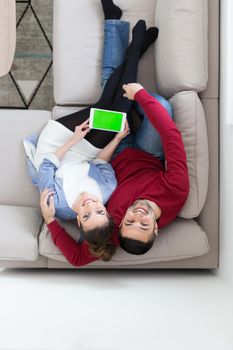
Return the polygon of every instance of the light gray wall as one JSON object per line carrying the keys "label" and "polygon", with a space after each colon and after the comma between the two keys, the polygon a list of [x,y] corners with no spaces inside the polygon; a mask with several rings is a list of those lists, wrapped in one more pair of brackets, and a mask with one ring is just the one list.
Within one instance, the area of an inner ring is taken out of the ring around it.
{"label": "light gray wall", "polygon": [[233,15],[233,4],[232,0],[221,0],[221,31],[220,84],[220,159],[220,264],[219,275],[224,278],[233,285],[233,98],[232,94],[233,78],[233,47],[232,43],[233,29],[232,13]]}

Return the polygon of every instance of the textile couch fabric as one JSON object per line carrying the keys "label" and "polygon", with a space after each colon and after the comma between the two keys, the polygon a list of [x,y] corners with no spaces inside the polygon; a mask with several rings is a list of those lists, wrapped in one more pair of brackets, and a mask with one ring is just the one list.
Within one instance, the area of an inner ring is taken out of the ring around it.
{"label": "textile couch fabric", "polygon": [[[145,19],[148,27],[157,25],[160,30],[158,39],[155,45],[149,49],[140,62],[138,80],[146,89],[160,93],[171,101],[174,111],[174,120],[182,133],[187,154],[190,180],[190,195],[178,218],[171,224],[161,230],[159,237],[151,251],[139,258],[123,252],[119,247],[113,260],[107,263],[100,261],[87,265],[83,268],[218,268],[218,145],[216,136],[218,131],[218,37],[218,15],[219,7],[218,0],[173,1],[169,0],[126,0],[115,0],[116,4],[122,8],[124,20],[130,21],[131,27],[141,18]],[[72,268],[51,240],[47,227],[43,224],[42,231],[38,229],[39,201],[38,190],[33,187],[26,172],[26,163],[21,141],[24,136],[41,130],[50,118],[54,119],[72,112],[96,101],[100,95],[101,66],[103,43],[103,15],[99,0],[85,0],[75,1],[55,0],[54,6],[54,93],[56,104],[52,112],[38,111],[1,111],[1,124],[2,142],[7,139],[11,126],[19,120],[19,132],[12,135],[13,141],[9,148],[10,158],[6,157],[1,147],[4,170],[1,174],[0,213],[7,217],[14,215],[17,219],[9,224],[5,222],[0,232],[0,267],[27,267]],[[69,233],[75,237],[79,233],[71,222],[63,223]],[[21,215],[29,215],[34,218],[30,220],[31,228],[20,219]],[[18,160],[13,163],[13,154]]]}

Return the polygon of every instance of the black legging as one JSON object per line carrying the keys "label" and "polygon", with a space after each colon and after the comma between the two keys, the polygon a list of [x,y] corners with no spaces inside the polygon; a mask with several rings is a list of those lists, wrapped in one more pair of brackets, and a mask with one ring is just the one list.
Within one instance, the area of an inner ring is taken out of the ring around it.
{"label": "black legging", "polygon": [[[137,78],[138,65],[140,57],[143,54],[141,50],[146,27],[145,21],[139,20],[133,29],[133,35],[131,43],[127,49],[123,63],[115,70],[108,80],[105,86],[101,97],[99,101],[91,106],[56,120],[72,131],[74,131],[76,126],[82,124],[85,120],[89,118],[90,108],[93,107],[119,111],[127,113],[130,111],[133,101],[123,97],[122,85],[125,84],[135,82]],[[96,147],[101,148],[105,147],[112,139],[116,133],[92,129],[84,138]]]}

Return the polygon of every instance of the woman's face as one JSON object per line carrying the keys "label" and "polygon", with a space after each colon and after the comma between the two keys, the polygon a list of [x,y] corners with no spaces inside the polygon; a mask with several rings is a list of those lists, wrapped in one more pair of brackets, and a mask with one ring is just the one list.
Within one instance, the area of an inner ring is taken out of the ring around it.
{"label": "woman's face", "polygon": [[105,207],[100,199],[94,195],[87,192],[83,192],[85,193],[81,193],[77,203],[77,210],[78,214],[77,219],[79,226],[81,223],[84,231],[85,231],[93,229],[98,226],[102,226],[108,222],[109,220],[106,208]]}

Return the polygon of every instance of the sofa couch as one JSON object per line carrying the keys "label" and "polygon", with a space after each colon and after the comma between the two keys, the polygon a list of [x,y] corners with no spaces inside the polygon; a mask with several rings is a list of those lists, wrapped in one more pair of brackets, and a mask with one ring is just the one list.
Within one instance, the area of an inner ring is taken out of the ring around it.
{"label": "sofa couch", "polygon": [[[119,247],[111,262],[96,261],[82,268],[125,268],[140,269],[187,268],[214,269],[218,268],[219,225],[218,160],[219,143],[218,128],[218,96],[219,82],[218,78],[219,42],[219,0],[127,0],[114,0],[123,10],[123,19],[129,21],[132,27],[139,18],[145,19],[148,27],[156,25],[160,30],[158,39],[143,57],[139,67],[138,80],[148,91],[155,91],[167,98],[172,104],[175,121],[182,134],[187,155],[190,180],[190,191],[188,199],[176,220],[161,230],[152,249],[144,255],[136,256],[125,253]],[[1,145],[0,150],[2,166],[0,176],[0,215],[1,219],[0,234],[0,267],[13,268],[73,268],[53,243],[49,232],[41,217],[38,190],[32,184],[27,172],[25,155],[22,142],[22,138],[33,132],[40,132],[50,118],[54,119],[80,109],[96,101],[101,93],[100,81],[103,44],[103,16],[100,0],[55,0],[54,5],[54,95],[56,103],[52,111],[30,110],[0,110]],[[77,238],[79,234],[74,222],[61,222],[73,237]]]}

